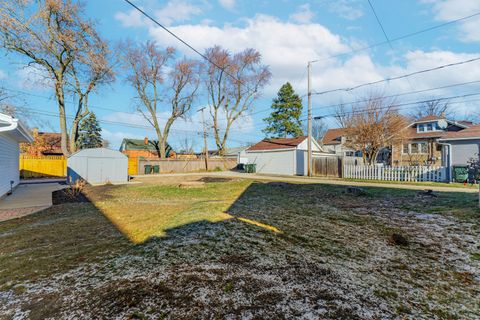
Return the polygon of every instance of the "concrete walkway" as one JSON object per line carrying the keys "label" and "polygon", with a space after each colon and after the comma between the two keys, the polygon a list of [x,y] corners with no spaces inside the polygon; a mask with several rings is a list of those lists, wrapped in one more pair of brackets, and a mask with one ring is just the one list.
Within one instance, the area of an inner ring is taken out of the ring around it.
{"label": "concrete walkway", "polygon": [[348,181],[340,179],[329,179],[314,177],[310,178],[301,176],[287,176],[245,173],[232,171],[226,171],[222,172],[194,173],[165,174],[147,175],[139,175],[134,177],[141,179],[157,178],[164,176],[174,177],[175,176],[213,176],[231,178],[237,178],[261,180],[272,181],[277,181],[297,183],[313,183],[334,185],[353,186],[376,187],[417,190],[426,190],[428,189],[439,192],[478,193],[478,189],[452,187],[444,186],[416,185],[412,184],[390,183],[366,182],[362,182]]}
{"label": "concrete walkway", "polygon": [[0,221],[3,221],[23,216],[46,209],[52,205],[52,192],[66,187],[56,182],[45,182],[47,183],[21,184],[14,190],[12,195],[0,199]]}

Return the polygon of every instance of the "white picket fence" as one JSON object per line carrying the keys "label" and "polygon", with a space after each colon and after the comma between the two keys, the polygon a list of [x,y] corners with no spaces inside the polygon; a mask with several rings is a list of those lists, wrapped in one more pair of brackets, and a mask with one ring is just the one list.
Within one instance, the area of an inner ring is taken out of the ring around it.
{"label": "white picket fence", "polygon": [[345,164],[343,170],[343,178],[361,179],[368,180],[398,181],[425,182],[443,182],[447,180],[446,169],[445,167],[422,166],[400,166],[396,167],[386,166],[377,166],[359,165]]}

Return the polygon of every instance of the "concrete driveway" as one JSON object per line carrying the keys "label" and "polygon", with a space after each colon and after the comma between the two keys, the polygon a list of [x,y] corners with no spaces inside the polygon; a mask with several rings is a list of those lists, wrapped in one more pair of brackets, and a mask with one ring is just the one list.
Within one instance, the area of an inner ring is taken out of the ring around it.
{"label": "concrete driveway", "polygon": [[44,183],[20,184],[14,191],[12,195],[0,199],[0,221],[3,221],[23,216],[46,209],[52,205],[52,192],[66,187],[57,182],[46,182]]}

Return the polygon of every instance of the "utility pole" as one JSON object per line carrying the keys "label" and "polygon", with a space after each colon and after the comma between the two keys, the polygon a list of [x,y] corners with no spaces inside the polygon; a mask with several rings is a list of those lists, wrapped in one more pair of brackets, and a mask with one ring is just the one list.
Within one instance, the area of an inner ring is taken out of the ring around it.
{"label": "utility pole", "polygon": [[205,166],[207,173],[209,169],[208,160],[208,152],[207,137],[207,133],[205,121],[204,116],[204,111],[206,107],[204,107],[200,109],[196,112],[201,112],[202,117],[202,121],[204,134],[203,133],[204,138],[204,142],[205,160]]}
{"label": "utility pole", "polygon": [[307,138],[308,146],[308,155],[307,160],[308,164],[307,169],[308,176],[311,177],[312,175],[312,113],[311,94],[312,96],[311,87],[311,61],[309,61],[307,65],[308,81],[308,140]]}

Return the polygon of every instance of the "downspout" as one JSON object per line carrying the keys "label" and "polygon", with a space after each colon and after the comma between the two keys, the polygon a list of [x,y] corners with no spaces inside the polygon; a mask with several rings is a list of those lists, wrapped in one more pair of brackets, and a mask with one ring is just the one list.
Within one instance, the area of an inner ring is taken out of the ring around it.
{"label": "downspout", "polygon": [[448,169],[448,182],[452,182],[452,154],[451,149],[452,151],[452,145],[449,143],[436,142],[439,144],[447,147],[448,149],[447,167]]}

